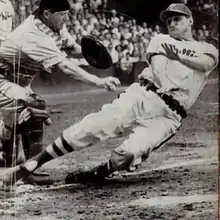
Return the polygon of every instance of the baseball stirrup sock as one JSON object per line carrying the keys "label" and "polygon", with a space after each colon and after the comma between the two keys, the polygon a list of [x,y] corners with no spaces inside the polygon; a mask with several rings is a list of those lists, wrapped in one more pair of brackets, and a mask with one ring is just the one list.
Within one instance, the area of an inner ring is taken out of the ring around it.
{"label": "baseball stirrup sock", "polygon": [[66,141],[63,137],[58,137],[53,144],[51,144],[43,150],[37,155],[30,160],[25,163],[25,166],[31,173],[39,167],[48,162],[50,162],[49,161],[62,156],[75,150],[71,147]]}
{"label": "baseball stirrup sock", "polygon": [[66,140],[65,140],[63,136],[62,136],[58,138],[57,138],[53,144],[49,145],[46,149],[47,153],[51,155],[54,159],[58,157],[60,157],[66,154],[74,151],[75,149],[68,144]]}

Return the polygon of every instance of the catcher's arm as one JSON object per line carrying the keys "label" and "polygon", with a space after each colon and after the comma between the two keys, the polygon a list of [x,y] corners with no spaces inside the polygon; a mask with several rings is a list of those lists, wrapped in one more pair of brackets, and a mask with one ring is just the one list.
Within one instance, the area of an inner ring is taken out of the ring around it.
{"label": "catcher's arm", "polygon": [[76,80],[99,87],[103,87],[111,91],[113,91],[120,85],[120,81],[116,78],[112,77],[100,78],[94,75],[88,73],[88,72],[77,66],[70,60],[67,59],[57,64],[55,68],[57,67],[59,70],[67,75],[72,77]]}

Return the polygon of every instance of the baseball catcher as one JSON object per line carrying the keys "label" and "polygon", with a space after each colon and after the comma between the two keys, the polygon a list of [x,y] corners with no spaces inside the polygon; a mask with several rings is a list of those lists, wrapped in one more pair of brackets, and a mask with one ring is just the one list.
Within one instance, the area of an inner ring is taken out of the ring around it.
{"label": "baseball catcher", "polygon": [[[94,75],[88,73],[77,65],[73,58],[69,57],[67,51],[72,51],[77,53],[81,53],[81,46],[76,43],[65,26],[65,22],[68,18],[68,11],[70,7],[68,0],[41,0],[39,8],[31,15],[19,26],[1,43],[0,52],[1,61],[0,76],[0,109],[3,115],[4,123],[3,134],[1,138],[4,154],[5,163],[8,167],[12,164],[13,150],[16,141],[12,137],[22,136],[26,160],[38,154],[42,150],[43,124],[49,125],[51,123],[48,111],[44,100],[33,92],[30,88],[31,83],[36,75],[40,72],[52,74],[55,69],[61,74],[65,74],[79,81],[109,90],[113,90],[120,85],[119,80],[113,77],[100,78]],[[99,56],[90,53],[84,49],[84,41],[82,42],[83,54],[90,64],[94,64],[98,68],[108,68],[111,64],[111,60],[107,51],[95,38],[90,37],[85,44],[91,44],[96,52],[103,57],[99,61]],[[91,62],[91,56],[95,55],[93,61]],[[107,61],[102,64],[103,58]]]}
{"label": "baseball catcher", "polygon": [[123,170],[132,171],[138,168],[144,160],[148,158],[152,152],[163,146],[170,138],[174,136],[180,127],[182,122],[187,116],[187,111],[193,104],[202,90],[207,81],[209,74],[218,63],[218,50],[212,45],[205,42],[198,42],[193,39],[192,32],[193,19],[191,11],[183,4],[171,4],[165,11],[161,12],[161,20],[166,24],[169,34],[158,34],[151,41],[147,50],[146,58],[149,65],[140,75],[140,82],[135,82],[123,93],[111,103],[105,104],[99,112],[93,113],[88,115],[79,122],[64,130],[62,136],[57,139],[40,153],[25,163],[12,169],[8,170],[5,176],[5,183],[8,184],[12,179],[14,183],[18,179],[27,177],[32,175],[33,171],[45,163],[70,152],[90,146],[98,140],[104,140],[115,137],[122,133],[127,127],[132,128],[132,132],[127,140],[113,150],[108,161],[90,170],[80,171],[73,172],[66,177],[66,183],[78,183],[97,182],[101,181],[107,177],[113,172]]}

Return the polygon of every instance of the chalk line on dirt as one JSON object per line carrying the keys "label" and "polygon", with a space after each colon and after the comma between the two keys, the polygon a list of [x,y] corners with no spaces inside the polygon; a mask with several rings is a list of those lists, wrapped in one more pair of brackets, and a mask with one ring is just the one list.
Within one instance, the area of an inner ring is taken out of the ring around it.
{"label": "chalk line on dirt", "polygon": [[195,194],[197,195],[181,196],[175,196],[157,197],[147,199],[143,198],[133,200],[128,204],[131,206],[145,206],[143,207],[150,206],[174,206],[180,204],[188,204],[206,202],[214,202],[218,201],[218,195],[216,194],[203,195],[199,195]]}
{"label": "chalk line on dirt", "polygon": [[174,168],[190,166],[201,165],[216,163],[218,163],[218,159],[216,156],[214,157],[203,159],[196,159],[190,160],[174,163],[169,164],[165,164],[159,167],[152,169],[145,169],[140,171],[129,173],[125,173],[121,175],[123,176],[130,176],[144,174],[148,172],[153,171],[165,170]]}

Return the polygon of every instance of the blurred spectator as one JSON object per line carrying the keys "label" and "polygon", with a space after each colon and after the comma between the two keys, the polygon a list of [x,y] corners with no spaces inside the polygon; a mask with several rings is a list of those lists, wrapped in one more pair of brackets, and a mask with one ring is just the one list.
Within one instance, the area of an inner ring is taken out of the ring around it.
{"label": "blurred spectator", "polygon": [[133,19],[131,23],[132,26],[136,26],[137,25],[136,20],[137,19]]}
{"label": "blurred spectator", "polygon": [[82,25],[82,26],[88,23],[86,19],[84,18],[83,14],[79,13],[78,13],[76,17],[76,18],[80,25]]}
{"label": "blurred spectator", "polygon": [[109,47],[108,46],[110,43],[111,35],[108,31],[107,33],[105,33],[104,37],[103,44],[105,47]]}
{"label": "blurred spectator", "polygon": [[134,82],[134,63],[138,61],[136,58],[131,57],[131,54],[128,52],[127,52],[124,58],[121,59],[120,64],[120,68],[123,72],[123,82],[126,84],[130,84]]}
{"label": "blurred spectator", "polygon": [[122,35],[124,39],[128,40],[129,39],[133,36],[132,35],[128,27],[124,28],[124,31]]}
{"label": "blurred spectator", "polygon": [[215,3],[211,0],[207,1],[209,2],[204,3],[203,7],[203,11],[210,13],[212,13],[216,12],[216,8]]}
{"label": "blurred spectator", "polygon": [[125,17],[121,16],[119,18],[119,23],[121,26],[124,22],[124,18]]}
{"label": "blurred spectator", "polygon": [[99,24],[99,23],[96,17],[91,15],[90,13],[89,16],[88,23],[91,25]]}
{"label": "blurred spectator", "polygon": [[112,13],[111,16],[111,21],[115,23],[119,23],[119,17],[118,19],[117,14],[115,10],[112,10],[111,13]]}
{"label": "blurred spectator", "polygon": [[145,23],[144,21],[142,25],[143,31],[148,33],[148,29],[146,21]]}
{"label": "blurred spectator", "polygon": [[131,55],[133,53],[134,47],[132,43],[130,42],[129,42],[126,48],[123,52],[125,55],[128,53]]}
{"label": "blurred spectator", "polygon": [[98,37],[99,40],[102,44],[104,41],[104,35],[100,34]]}
{"label": "blurred spectator", "polygon": [[121,45],[117,45],[115,48],[116,52],[117,50],[118,55],[122,53],[123,54],[122,50],[123,52]]}
{"label": "blurred spectator", "polygon": [[139,60],[143,62],[147,61],[146,60],[145,52],[145,48],[143,42],[141,42],[138,44],[139,54]]}
{"label": "blurred spectator", "polygon": [[90,0],[90,4],[91,10],[96,11],[102,4],[102,0]]}
{"label": "blurred spectator", "polygon": [[157,25],[155,27],[155,31],[158,35],[161,31],[160,30],[160,26],[158,25]]}
{"label": "blurred spectator", "polygon": [[92,28],[91,35],[94,36],[98,37],[100,34],[98,30],[94,28],[93,30]]}
{"label": "blurred spectator", "polygon": [[80,0],[72,0],[71,6],[76,13],[80,12],[79,11],[83,10],[82,1]]}
{"label": "blurred spectator", "polygon": [[112,58],[112,60],[114,64],[118,62],[119,58],[118,53],[115,49],[111,43],[110,43],[107,48],[108,48],[108,50]]}
{"label": "blurred spectator", "polygon": [[83,27],[84,35],[89,35],[93,29],[94,28],[90,28],[92,27],[88,25],[90,24],[85,24]]}
{"label": "blurred spectator", "polygon": [[120,44],[120,42],[118,38],[117,34],[113,33],[111,35],[111,42],[114,48],[118,45]]}
{"label": "blurred spectator", "polygon": [[144,29],[139,25],[137,25],[137,32],[141,35],[144,33]]}
{"label": "blurred spectator", "polygon": [[76,36],[76,42],[79,44],[81,44],[82,35],[79,33],[77,33]]}
{"label": "blurred spectator", "polygon": [[120,45],[123,51],[128,48],[127,47],[127,46],[129,42],[125,39],[123,37],[121,40],[121,44]]}

